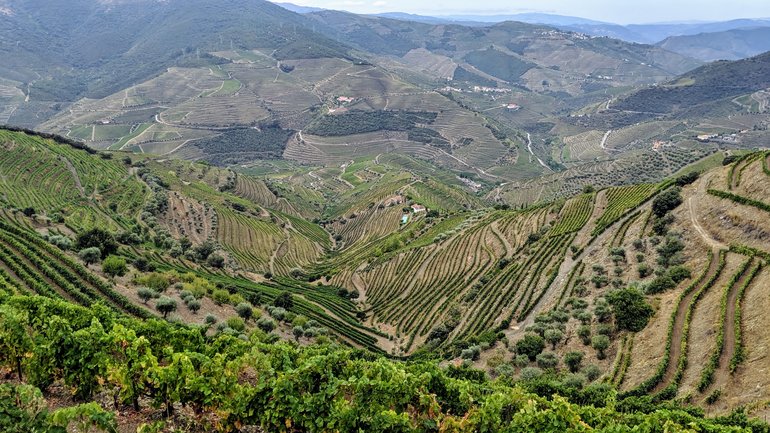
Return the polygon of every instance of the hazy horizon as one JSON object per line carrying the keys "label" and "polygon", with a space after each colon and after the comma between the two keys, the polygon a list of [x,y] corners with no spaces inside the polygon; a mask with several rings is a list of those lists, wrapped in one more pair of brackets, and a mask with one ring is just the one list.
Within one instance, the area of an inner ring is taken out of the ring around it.
{"label": "hazy horizon", "polygon": [[302,6],[341,10],[355,13],[368,14],[395,12],[435,16],[470,15],[502,15],[528,13],[542,13],[571,16],[594,20],[626,25],[631,24],[657,24],[664,23],[724,21],[743,18],[750,19],[770,18],[770,2],[758,0],[738,0],[731,2],[686,0],[673,2],[662,0],[649,0],[640,5],[604,0],[586,0],[579,3],[568,0],[543,0],[536,2],[512,2],[501,0],[487,0],[482,8],[469,8],[464,0],[445,0],[437,2],[418,2],[403,0],[275,0],[287,2]]}

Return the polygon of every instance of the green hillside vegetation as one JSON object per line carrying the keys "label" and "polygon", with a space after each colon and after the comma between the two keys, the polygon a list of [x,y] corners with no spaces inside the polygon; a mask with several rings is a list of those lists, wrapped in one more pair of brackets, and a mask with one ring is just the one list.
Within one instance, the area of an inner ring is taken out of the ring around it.
{"label": "green hillside vegetation", "polygon": [[336,115],[324,115],[312,123],[305,129],[306,133],[322,136],[343,136],[384,130],[397,131],[408,131],[416,135],[421,135],[426,128],[418,128],[416,124],[432,124],[435,120],[438,113],[413,111],[366,111],[356,110]]}
{"label": "green hillside vegetation", "polygon": [[770,54],[763,54],[751,58],[732,62],[726,61],[716,62],[696,69],[668,83],[639,91],[617,102],[612,108],[620,110],[636,111],[660,114],[669,114],[689,110],[699,105],[764,89],[770,86]]}
{"label": "green hillside vegetation", "polygon": [[280,159],[285,149],[287,140],[293,135],[295,131],[285,130],[275,126],[270,126],[257,129],[237,129],[215,136],[195,141],[193,145],[202,151],[205,160],[218,165],[233,165],[243,162],[259,159]]}
{"label": "green hillside vegetation", "polygon": [[[309,21],[280,7],[261,1],[228,0],[214,5],[199,1],[166,3],[142,2],[143,7],[135,7],[135,1],[107,5],[86,0],[77,0],[62,8],[52,5],[41,9],[36,1],[14,2],[14,11],[3,30],[4,34],[31,33],[21,45],[8,45],[2,49],[9,58],[16,58],[19,53],[34,53],[34,59],[24,56],[7,66],[10,70],[30,71],[29,76],[12,78],[33,84],[34,99],[48,101],[74,101],[81,96],[102,97],[152,77],[171,65],[189,66],[208,65],[217,61],[205,53],[232,47],[259,47],[276,49],[275,56],[279,59],[318,57],[348,57],[348,48],[307,28]],[[34,70],[50,70],[50,63],[56,66],[49,78],[34,79]],[[109,35],[95,35],[90,28],[110,28]],[[281,31],[282,26],[293,27],[293,32]],[[220,27],[218,23],[228,21],[228,26]],[[177,22],[187,22],[183,27]]]}
{"label": "green hillside vegetation", "polygon": [[475,51],[467,54],[464,58],[467,62],[483,72],[506,81],[514,83],[518,81],[519,77],[535,66],[534,65],[491,48],[485,50]]}
{"label": "green hillside vegetation", "polygon": [[[682,204],[689,198],[712,199],[760,212],[751,186],[765,181],[765,152],[749,154],[704,175],[690,174],[655,183],[609,188],[523,209],[494,206],[468,191],[463,180],[424,161],[394,155],[354,161],[339,168],[293,168],[274,161],[258,178],[211,165],[116,152],[94,152],[63,139],[4,129],[0,225],[0,363],[16,381],[0,383],[0,405],[10,401],[44,402],[35,387],[54,400],[62,389],[70,412],[32,412],[28,403],[15,405],[13,423],[62,425],[79,420],[106,426],[126,424],[128,418],[163,420],[166,430],[180,422],[194,422],[200,431],[234,431],[248,424],[281,431],[327,431],[332,428],[413,431],[516,431],[527,426],[543,431],[579,430],[622,431],[648,423],[652,432],[664,421],[712,431],[731,431],[732,426],[766,432],[766,425],[749,420],[737,405],[718,410],[728,418],[704,419],[703,410],[669,402],[682,383],[689,341],[682,332],[700,317],[694,306],[718,282],[729,253],[731,280],[719,282],[723,299],[715,353],[702,373],[701,395],[715,382],[730,394],[739,389],[730,376],[756,364],[743,353],[757,349],[755,335],[745,329],[743,320],[756,314],[749,300],[765,280],[766,247],[761,238],[744,238],[728,252],[713,249],[704,263],[696,229],[681,230],[693,221]],[[681,291],[680,301],[671,312],[667,348],[660,363],[645,363],[651,355],[634,351],[645,343],[634,335],[659,330],[660,297]],[[110,191],[97,185],[121,181],[124,189],[141,191],[129,204],[115,203]],[[716,194],[699,184],[726,172],[734,193]],[[101,406],[97,396],[104,392],[117,396],[117,406]],[[93,224],[67,223],[90,211]],[[312,402],[306,407],[291,398],[299,392]],[[72,196],[77,207],[61,206],[60,197]],[[438,367],[438,360],[448,360],[462,367]],[[706,396],[688,402],[709,407]],[[50,187],[34,189],[31,177]],[[411,210],[418,203],[428,207],[425,213]],[[554,426],[553,418],[565,410],[564,419]],[[51,353],[51,340],[64,350]]]}
{"label": "green hillside vegetation", "polygon": [[[453,431],[457,432],[537,430],[543,432],[582,431],[658,431],[664,423],[668,432],[706,429],[713,432],[736,432],[767,427],[737,414],[726,419],[704,420],[701,411],[668,405],[615,402],[611,388],[595,384],[583,391],[560,384],[556,378],[515,385],[505,381],[492,382],[470,369],[443,368],[427,363],[404,364],[368,356],[332,345],[305,347],[275,342],[271,335],[256,330],[245,341],[225,334],[211,339],[201,335],[199,329],[175,326],[156,320],[145,322],[123,319],[103,310],[86,310],[64,302],[0,294],[0,341],[4,350],[0,363],[14,369],[22,383],[0,385],[0,406],[4,414],[0,425],[11,429],[50,430],[78,426],[114,432],[122,417],[91,402],[47,412],[42,393],[59,381],[82,402],[104,390],[114,392],[124,412],[151,409],[169,422],[183,418],[197,425],[194,430],[232,432],[250,425],[277,431],[401,431],[408,432]],[[558,396],[537,396],[533,390],[544,389],[555,385],[583,404]],[[161,420],[146,424],[157,430],[167,424]]]}

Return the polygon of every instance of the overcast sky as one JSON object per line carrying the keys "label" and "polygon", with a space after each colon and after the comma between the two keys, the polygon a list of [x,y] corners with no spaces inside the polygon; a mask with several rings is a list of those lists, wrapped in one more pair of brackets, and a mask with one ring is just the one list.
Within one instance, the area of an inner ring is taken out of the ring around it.
{"label": "overcast sky", "polygon": [[678,21],[727,20],[737,18],[770,18],[770,0],[582,0],[531,0],[527,1],[507,0],[484,0],[473,2],[465,0],[278,0],[286,1],[300,5],[342,10],[359,13],[404,12],[429,15],[473,14],[480,15],[509,14],[527,12],[542,12],[574,16],[624,24]]}

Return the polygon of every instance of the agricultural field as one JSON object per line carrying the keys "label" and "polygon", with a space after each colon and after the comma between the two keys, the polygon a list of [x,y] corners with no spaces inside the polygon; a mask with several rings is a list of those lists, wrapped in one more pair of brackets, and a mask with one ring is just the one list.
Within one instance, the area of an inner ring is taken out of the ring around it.
{"label": "agricultural field", "polygon": [[[20,132],[2,131],[2,198],[8,210],[0,214],[0,283],[5,291],[40,295],[88,306],[100,300],[117,314],[156,316],[157,301],[142,302],[131,277],[106,278],[104,265],[86,266],[75,252],[52,244],[98,227],[116,232],[119,246],[114,253],[132,266],[143,259],[160,271],[194,275],[218,284],[236,300],[255,299],[270,303],[285,291],[295,298],[294,312],[315,320],[341,342],[396,357],[412,357],[431,351],[449,359],[464,359],[484,370],[491,355],[514,361],[516,348],[500,352],[500,341],[516,342],[533,333],[548,339],[553,354],[582,351],[585,360],[607,372],[607,379],[625,394],[697,395],[696,402],[724,411],[745,400],[740,391],[745,384],[744,370],[764,363],[756,334],[744,324],[764,320],[749,300],[757,297],[756,288],[766,281],[767,240],[763,228],[768,157],[765,152],[746,153],[727,166],[714,168],[700,176],[598,189],[532,206],[494,206],[482,195],[500,193],[479,178],[462,177],[417,158],[392,153],[349,159],[333,166],[298,166],[279,160],[232,169],[144,155],[80,150],[64,140],[46,139]],[[637,288],[650,311],[643,327],[625,323],[613,313],[615,293]],[[205,308],[220,308],[224,290],[213,288],[203,298]],[[187,309],[176,314],[201,322]],[[666,200],[673,194],[681,195],[675,206]],[[651,346],[651,341],[668,341],[667,347]],[[478,346],[478,358],[463,355]]]}

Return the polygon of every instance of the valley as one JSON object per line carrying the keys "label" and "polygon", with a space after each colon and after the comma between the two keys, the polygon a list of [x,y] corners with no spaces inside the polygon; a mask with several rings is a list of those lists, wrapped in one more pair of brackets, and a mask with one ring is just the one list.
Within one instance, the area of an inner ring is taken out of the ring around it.
{"label": "valley", "polygon": [[66,7],[36,0],[0,0],[0,53],[10,61],[0,67],[0,181],[0,431],[195,432],[340,432],[655,431],[766,432],[770,398],[766,311],[770,253],[769,54],[736,42],[762,32],[735,22],[714,24],[714,33],[691,33],[708,25],[623,26],[523,15],[528,21],[483,22],[392,14],[366,15],[250,0],[74,1]]}

